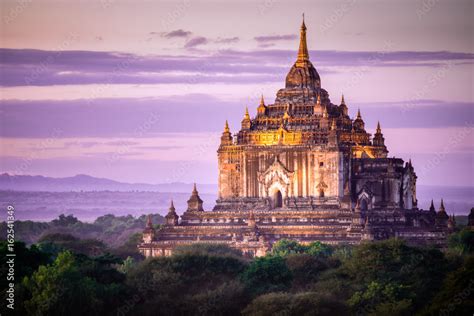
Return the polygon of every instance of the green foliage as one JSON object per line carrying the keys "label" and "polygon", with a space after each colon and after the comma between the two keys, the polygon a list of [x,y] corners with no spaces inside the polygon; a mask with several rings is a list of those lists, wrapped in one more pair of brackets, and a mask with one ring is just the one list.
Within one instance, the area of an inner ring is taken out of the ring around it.
{"label": "green foliage", "polygon": [[145,260],[134,267],[127,273],[127,283],[134,293],[138,294],[139,301],[131,305],[134,314],[145,315],[174,315],[178,314],[185,315],[221,315],[225,314],[238,315],[241,308],[247,304],[248,300],[244,287],[239,280],[239,276],[246,267],[246,262],[241,258],[234,255],[222,254],[222,247],[216,246],[215,251],[207,247],[208,253],[203,253],[201,248],[185,251],[171,257],[163,257]]}
{"label": "green foliage", "polygon": [[[28,245],[35,243],[42,234],[50,228],[50,224],[42,222],[37,222],[27,220],[27,221],[14,221],[15,229],[15,238],[22,241]],[[0,236],[6,236],[7,226],[7,222],[0,222]]]}
{"label": "green foliage", "polygon": [[193,254],[194,255],[202,255],[231,256],[242,257],[242,253],[240,250],[234,249],[225,244],[218,244],[198,243],[194,243],[196,244],[186,245],[180,246],[175,248],[174,253],[177,255]]}
{"label": "green foliage", "polygon": [[51,224],[55,226],[61,226],[66,227],[71,226],[79,222],[79,220],[75,217],[72,215],[68,215],[61,214],[58,218],[51,221]]}
{"label": "green foliage", "polygon": [[415,297],[418,298],[414,302],[414,308],[421,306],[435,294],[440,288],[448,266],[447,261],[439,250],[413,247],[408,246],[399,240],[392,239],[386,241],[367,243],[356,247],[351,258],[345,261],[341,267],[341,271],[346,274],[348,278],[352,283],[354,288],[358,288],[364,293],[371,289],[372,284],[378,284],[384,287],[393,285],[399,290],[397,299],[407,302]]}
{"label": "green foliage", "polygon": [[126,258],[120,266],[118,266],[117,270],[125,274],[129,273],[130,271],[134,266],[136,264],[134,259],[130,256]]}
{"label": "green foliage", "polygon": [[[351,314],[372,315],[436,315],[440,314],[471,315],[474,307],[474,257],[468,247],[471,236],[465,231],[452,237],[450,251],[442,252],[438,249],[412,247],[396,239],[351,246],[330,247],[319,243],[304,245],[288,240],[276,243],[271,255],[253,259],[243,257],[240,252],[225,245],[197,244],[177,248],[173,256],[136,261],[133,256],[118,256],[96,240],[79,239],[73,234],[65,234],[62,229],[43,236],[40,243],[29,248],[22,243],[15,243],[16,263],[16,313],[20,315],[201,315],[343,315]],[[141,234],[133,234],[124,247],[136,247]],[[0,267],[1,285],[6,288],[7,265]],[[107,225],[117,220],[112,215],[99,220],[99,225]],[[6,242],[0,242],[0,253],[7,254]],[[83,223],[76,223],[69,226],[71,230]],[[91,250],[98,246],[102,249],[97,253]],[[9,314],[3,306],[0,313]]]}
{"label": "green foliage", "polygon": [[275,291],[283,291],[289,289],[292,279],[291,272],[286,264],[285,260],[281,257],[277,256],[270,256],[268,257],[264,257],[256,258],[247,268],[242,275],[242,280],[251,293],[258,294]]}
{"label": "green foliage", "polygon": [[131,235],[130,236],[127,241],[120,246],[110,249],[110,252],[123,259],[125,259],[129,257],[131,257],[137,261],[145,259],[144,258],[144,256],[137,251],[137,245],[141,242],[142,238],[142,232],[138,232]]}
{"label": "green foliage", "polygon": [[97,314],[100,309],[99,303],[94,296],[94,284],[90,278],[82,278],[75,264],[74,256],[69,252],[60,253],[52,265],[42,266],[29,278],[27,277],[23,282],[24,287],[30,293],[31,298],[24,302],[26,311],[31,315],[62,315],[69,314],[73,311],[80,311],[87,314]]}
{"label": "green foliage", "polygon": [[39,246],[42,250],[52,252],[50,253],[56,254],[61,251],[68,250],[78,254],[85,254],[91,256],[98,256],[103,254],[108,250],[105,244],[98,240],[92,239],[80,239],[69,234],[57,233],[53,233],[41,237],[39,242]]}
{"label": "green foliage", "polygon": [[[6,241],[0,241],[0,257],[4,259],[0,267],[0,287],[1,291],[0,295],[4,301],[0,305],[0,315],[7,315],[11,314],[11,309],[7,309],[7,303],[4,299],[7,294],[6,290],[10,288],[9,283],[14,284],[15,294],[15,310],[16,314],[20,315],[25,313],[21,306],[22,296],[21,289],[19,284],[24,277],[29,276],[41,265],[44,265],[50,262],[50,256],[46,253],[44,253],[34,245],[30,246],[29,248],[22,242],[16,242],[13,244],[15,257],[9,257],[5,256],[9,253]],[[7,264],[7,260],[13,258],[14,260],[14,272],[9,274],[9,265]],[[14,275],[14,279],[6,279],[10,277]]]}
{"label": "green foliage", "polygon": [[[359,314],[371,314],[378,315],[381,309],[386,311],[385,315],[396,315],[409,314],[412,308],[411,303],[412,303],[411,299],[404,299],[402,293],[404,289],[402,285],[391,283],[387,284],[383,284],[373,281],[363,290],[355,292],[352,297],[348,300],[348,304]],[[387,307],[393,308],[393,310],[387,309]]]}
{"label": "green foliage", "polygon": [[449,247],[457,253],[462,254],[468,254],[474,252],[474,231],[469,228],[465,228],[460,231],[452,234],[449,237]]}
{"label": "green foliage", "polygon": [[286,256],[292,254],[309,254],[315,256],[328,256],[333,252],[331,247],[320,242],[319,241],[313,242],[308,245],[304,245],[299,243],[298,241],[285,239],[281,239],[274,244],[272,248],[272,254],[279,256]]}
{"label": "green foliage", "polygon": [[333,249],[329,246],[318,241],[316,241],[311,243],[305,248],[307,248],[306,253],[307,253],[314,256],[328,256],[332,254]]}
{"label": "green foliage", "polygon": [[446,315],[472,315],[472,311],[474,310],[474,255],[470,255],[464,259],[462,266],[448,274],[440,290],[428,305],[427,303],[422,315],[431,315],[435,314]]}
{"label": "green foliage", "polygon": [[[102,241],[110,247],[119,247],[125,244],[129,241],[131,235],[141,232],[145,226],[146,220],[146,215],[136,218],[130,215],[124,216],[105,215],[100,217],[93,223],[88,223],[82,222],[72,215],[67,215],[61,214],[58,218],[46,223],[42,222],[24,221],[15,221],[15,236],[17,240],[22,240],[28,245],[39,242],[39,239],[43,236],[59,233],[60,234],[67,234],[75,236],[80,236],[81,239],[96,239]],[[122,249],[125,253],[122,256],[124,260],[128,255],[132,255],[131,249],[134,251],[133,255],[136,259],[140,258],[135,244],[135,249],[128,248]],[[154,223],[164,223],[164,218],[157,213],[152,216]],[[6,232],[7,226],[5,221],[0,224],[0,232],[2,236],[6,236]]]}
{"label": "green foliage", "polygon": [[53,264],[39,267],[30,277],[25,277],[22,284],[25,295],[24,307],[28,315],[95,315],[110,314],[108,308],[119,304],[125,293],[121,284],[124,280],[124,276],[109,266],[110,260],[99,259],[94,261],[85,256],[77,257],[68,251],[59,253]]}
{"label": "green foliage", "polygon": [[331,257],[332,258],[338,261],[342,262],[350,259],[352,256],[353,247],[345,245],[341,246],[338,246],[334,247],[332,252]]}
{"label": "green foliage", "polygon": [[260,296],[253,300],[251,304],[244,309],[242,313],[244,315],[252,316],[279,315],[289,315],[289,307],[291,303],[292,299],[292,295],[288,293],[269,293]]}
{"label": "green foliage", "polygon": [[207,290],[192,296],[187,297],[189,304],[186,304],[183,312],[188,315],[240,315],[241,308],[248,303],[248,297],[245,291],[245,287],[237,280],[236,281],[226,282],[214,289]]}
{"label": "green foliage", "polygon": [[[25,276],[29,276],[41,265],[49,263],[50,259],[49,255],[43,252],[34,245],[30,246],[29,248],[22,242],[14,242],[13,246],[15,257],[15,275],[16,281],[20,281]],[[8,259],[7,254],[12,252],[8,252],[8,245],[6,241],[0,241],[0,255],[4,261],[0,266],[0,285],[2,289],[6,288],[7,280],[8,266],[5,261]]]}
{"label": "green foliage", "polygon": [[316,257],[308,254],[292,254],[285,258],[286,263],[291,273],[292,277],[292,290],[294,291],[307,289],[312,283],[316,282],[321,272],[324,271],[330,267],[330,262],[325,258]]}
{"label": "green foliage", "polygon": [[293,315],[297,316],[302,315],[347,315],[349,310],[345,303],[333,297],[318,293],[312,292],[304,292],[295,294],[285,293],[270,293],[258,297],[249,305],[242,312],[243,315],[254,316]]}
{"label": "green foliage", "polygon": [[272,249],[272,254],[279,256],[286,256],[290,254],[298,254],[305,253],[306,249],[306,247],[302,245],[298,242],[294,240],[282,239],[273,244]]}

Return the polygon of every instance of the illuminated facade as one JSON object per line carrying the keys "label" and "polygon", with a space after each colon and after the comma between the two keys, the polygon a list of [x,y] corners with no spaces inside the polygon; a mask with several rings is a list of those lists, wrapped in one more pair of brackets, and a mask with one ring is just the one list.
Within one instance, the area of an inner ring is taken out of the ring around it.
{"label": "illuminated facade", "polygon": [[365,240],[399,237],[414,243],[434,243],[442,245],[453,219],[447,215],[443,205],[439,211],[425,211],[417,209],[416,186],[416,175],[412,164],[399,158],[388,158],[381,127],[378,123],[375,135],[367,134],[360,110],[354,120],[349,117],[348,108],[343,95],[339,104],[332,103],[326,90],[322,89],[320,76],[310,60],[306,40],[306,27],[303,21],[297,58],[286,77],[285,87],[278,90],[274,104],[266,104],[262,95],[255,118],[252,119],[246,109],[239,131],[233,135],[226,121],[218,152],[219,174],[219,196],[213,211],[205,212],[195,187],[180,222],[173,206],[166,217],[167,223],[161,231],[144,235],[144,242],[139,245],[140,251],[147,256],[169,255],[176,245],[198,242],[226,243],[249,254],[258,256],[266,253],[274,242],[282,238],[294,239],[304,243],[318,241],[333,244],[355,244]]}

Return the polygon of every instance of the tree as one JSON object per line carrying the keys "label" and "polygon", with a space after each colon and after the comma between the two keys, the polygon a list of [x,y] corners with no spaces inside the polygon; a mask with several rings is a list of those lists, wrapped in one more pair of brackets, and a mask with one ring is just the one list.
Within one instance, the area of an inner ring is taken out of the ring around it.
{"label": "tree", "polygon": [[272,253],[273,255],[282,256],[286,256],[290,254],[298,254],[305,253],[306,249],[306,248],[297,241],[293,240],[286,239],[282,239],[273,244],[272,249]]}
{"label": "tree", "polygon": [[331,247],[318,241],[316,241],[311,243],[306,247],[306,251],[305,252],[311,255],[316,256],[324,256],[326,257],[332,254],[333,250]]}
{"label": "tree", "polygon": [[431,315],[435,314],[440,315],[472,315],[472,311],[474,310],[474,255],[470,255],[464,259],[463,265],[454,271],[450,272],[444,281],[440,290],[429,304],[426,305],[421,315]]}
{"label": "tree", "polygon": [[306,253],[315,256],[328,256],[332,253],[333,249],[328,245],[322,243],[318,241],[310,243],[309,245],[301,245],[298,241],[285,239],[281,239],[274,244],[272,248],[272,255],[285,256],[292,254],[301,254]]}
{"label": "tree", "polygon": [[412,299],[403,298],[403,286],[393,283],[382,284],[373,280],[364,290],[355,292],[348,302],[356,314],[367,314],[380,315],[384,311],[383,315],[409,315],[412,309]]}
{"label": "tree", "polygon": [[343,302],[333,297],[323,294],[312,292],[303,292],[295,294],[287,293],[271,293],[260,296],[253,300],[242,312],[243,315],[273,316],[274,315],[293,315],[297,316],[302,315],[326,315],[330,316],[335,315],[347,315],[349,312],[347,305]]}
{"label": "tree", "polygon": [[[14,282],[20,282],[24,276],[29,276],[40,266],[50,262],[50,258],[48,254],[43,252],[34,245],[30,246],[29,248],[22,242],[14,242],[13,246],[15,257],[15,278]],[[8,266],[4,261],[0,266],[0,285],[2,289],[6,288],[7,280]],[[8,243],[5,241],[0,241],[0,256],[3,258],[7,258],[8,250]]]}
{"label": "tree", "polygon": [[397,300],[413,300],[413,308],[417,309],[432,298],[441,286],[447,270],[448,264],[442,252],[436,249],[411,247],[407,245],[402,241],[397,239],[391,239],[383,241],[367,243],[356,246],[350,259],[344,261],[340,269],[342,273],[347,275],[348,280],[361,296],[370,294],[372,289],[377,286],[385,290],[396,289]]}
{"label": "tree", "polygon": [[118,306],[125,296],[125,290],[123,286],[124,276],[111,267],[112,258],[105,258],[91,259],[83,255],[74,255],[71,251],[60,252],[52,264],[40,267],[29,277],[25,277],[22,283],[25,298],[24,306],[28,315],[93,315],[114,314],[113,307]]}
{"label": "tree", "polygon": [[117,267],[118,271],[119,271],[125,274],[126,274],[132,269],[135,264],[135,260],[132,257],[128,256],[118,268]]}
{"label": "tree", "polygon": [[82,277],[75,264],[74,256],[69,252],[60,253],[52,265],[42,266],[30,277],[26,277],[22,284],[32,297],[24,302],[26,311],[31,315],[52,315],[81,314],[97,314],[100,308],[99,303],[95,297],[95,290],[94,285],[91,279]]}
{"label": "tree", "polygon": [[448,241],[449,247],[455,251],[460,254],[468,254],[474,252],[474,232],[469,228],[465,228],[460,231],[450,235]]}
{"label": "tree", "polygon": [[75,253],[79,253],[84,254],[91,256],[98,256],[106,253],[107,249],[106,245],[102,242],[98,240],[94,239],[80,239],[74,236],[69,234],[59,233],[51,233],[44,236],[40,238],[39,245],[40,248],[46,251],[50,251],[54,254],[64,250],[69,250]]}
{"label": "tree", "polygon": [[[40,266],[51,262],[49,254],[43,252],[33,245],[28,248],[23,242],[15,242],[13,246],[15,257],[7,257],[8,252],[8,245],[6,241],[0,241],[0,257],[4,258],[3,262],[0,266],[0,286],[1,290],[0,295],[3,298],[7,298],[7,290],[11,289],[10,283],[14,285],[15,295],[15,311],[17,315],[26,314],[21,303],[24,299],[24,294],[20,285],[23,278],[32,275],[35,270]],[[7,303],[4,299],[4,303],[0,305],[0,315],[9,315],[12,310],[7,308]],[[9,272],[9,264],[7,263],[10,258],[14,258],[14,273]]]}
{"label": "tree", "polygon": [[58,218],[51,221],[51,223],[55,226],[71,226],[79,222],[79,220],[75,217],[72,215],[68,215],[61,214]]}
{"label": "tree", "polygon": [[292,275],[283,258],[278,256],[269,256],[265,257],[260,257],[255,259],[242,274],[242,280],[251,293],[258,294],[275,291],[283,291],[289,289],[292,279]]}
{"label": "tree", "polygon": [[198,243],[193,244],[180,246],[175,248],[174,253],[176,255],[192,254],[197,255],[225,256],[233,256],[241,258],[243,253],[238,249],[234,249],[225,244],[216,244]]}
{"label": "tree", "polygon": [[328,259],[318,257],[307,254],[293,254],[286,257],[285,258],[286,263],[292,275],[292,290],[307,290],[312,283],[316,282],[321,272],[329,268]]}
{"label": "tree", "polygon": [[127,283],[136,295],[138,300],[130,305],[130,309],[136,315],[193,315],[197,314],[206,315],[220,315],[227,314],[234,315],[239,306],[245,305],[248,301],[246,293],[243,289],[243,285],[239,282],[239,276],[246,267],[246,262],[242,257],[238,257],[232,254],[222,254],[216,250],[221,248],[213,249],[205,247],[210,253],[201,253],[202,247],[192,248],[190,252],[184,251],[169,257],[163,257],[147,259],[133,267],[127,275]]}

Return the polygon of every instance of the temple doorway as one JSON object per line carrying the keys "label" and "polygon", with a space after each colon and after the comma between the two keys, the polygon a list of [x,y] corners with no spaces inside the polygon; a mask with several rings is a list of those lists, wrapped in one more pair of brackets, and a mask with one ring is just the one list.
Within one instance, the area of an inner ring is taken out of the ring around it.
{"label": "temple doorway", "polygon": [[282,195],[280,191],[278,190],[274,193],[273,200],[273,204],[274,208],[281,208],[282,206]]}

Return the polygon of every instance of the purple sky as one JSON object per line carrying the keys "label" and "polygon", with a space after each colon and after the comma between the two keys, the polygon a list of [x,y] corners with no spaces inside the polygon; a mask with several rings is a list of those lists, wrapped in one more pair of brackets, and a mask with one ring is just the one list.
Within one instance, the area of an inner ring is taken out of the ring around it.
{"label": "purple sky", "polygon": [[246,105],[254,115],[261,92],[270,104],[296,57],[301,13],[305,12],[311,60],[321,75],[322,85],[329,92],[333,102],[338,103],[343,92],[352,116],[360,108],[368,130],[372,132],[379,119],[391,154],[413,160],[421,184],[473,186],[473,115],[474,30],[472,1],[237,1],[233,2],[159,1],[12,1],[1,2],[1,38],[0,171],[16,174],[39,174],[58,177],[83,173],[122,181],[155,183],[179,181],[209,183],[217,183],[217,166],[216,151],[225,119],[229,120],[232,132],[239,127]]}

